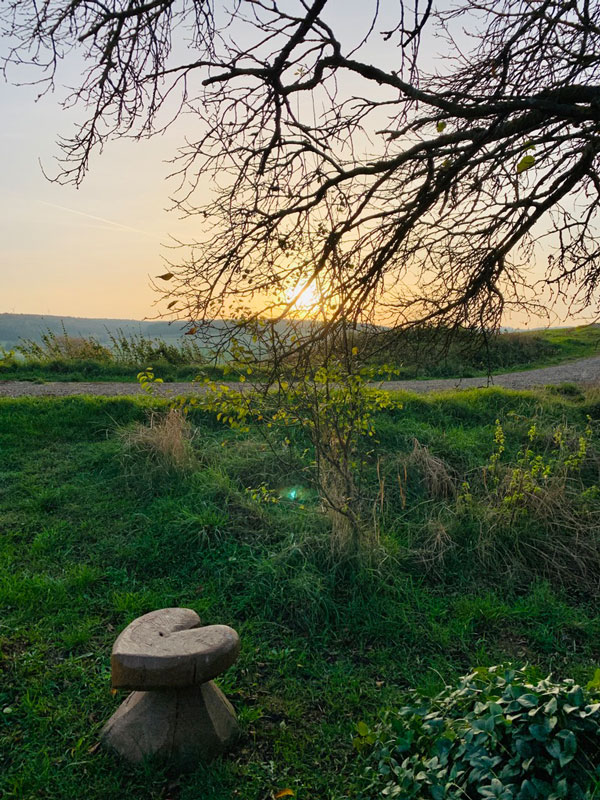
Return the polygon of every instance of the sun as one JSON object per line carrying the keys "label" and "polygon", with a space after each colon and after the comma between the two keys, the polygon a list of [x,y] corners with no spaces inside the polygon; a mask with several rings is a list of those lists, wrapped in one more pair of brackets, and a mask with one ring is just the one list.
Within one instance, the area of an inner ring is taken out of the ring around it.
{"label": "sun", "polygon": [[318,288],[314,282],[306,284],[298,283],[287,291],[285,297],[286,303],[291,306],[293,310],[305,312],[311,312],[317,309],[320,303],[321,297]]}

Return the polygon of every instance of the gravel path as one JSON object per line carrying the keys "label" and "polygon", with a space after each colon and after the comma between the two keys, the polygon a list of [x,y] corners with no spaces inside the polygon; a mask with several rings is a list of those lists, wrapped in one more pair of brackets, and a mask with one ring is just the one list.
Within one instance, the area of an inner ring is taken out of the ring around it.
{"label": "gravel path", "polygon": [[[382,384],[383,388],[390,390],[406,390],[420,393],[467,388],[493,386],[515,389],[526,389],[544,385],[571,382],[590,385],[600,383],[600,355],[560,365],[539,369],[493,376],[489,380],[485,378],[411,380],[386,382]],[[97,382],[93,383],[81,382],[64,382],[34,383],[23,381],[0,381],[0,397],[46,396],[98,395],[109,396],[131,396],[144,394],[138,383]],[[205,390],[203,384],[179,383],[169,383],[157,387],[157,393],[166,395],[191,394],[202,394]],[[251,388],[251,384],[232,384],[244,389]]]}

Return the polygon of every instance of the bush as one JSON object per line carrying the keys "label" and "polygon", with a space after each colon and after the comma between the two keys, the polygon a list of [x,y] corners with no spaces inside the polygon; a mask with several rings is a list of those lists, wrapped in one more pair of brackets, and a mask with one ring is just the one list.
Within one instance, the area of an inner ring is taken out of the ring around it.
{"label": "bush", "polygon": [[501,667],[479,668],[432,699],[411,693],[410,704],[388,715],[374,735],[366,731],[364,723],[359,723],[358,747],[364,741],[375,740],[373,756],[378,765],[369,770],[371,781],[369,789],[388,797],[440,800],[481,800],[486,797],[501,800],[548,800],[592,798],[600,785],[600,703],[596,702],[598,681],[589,684],[590,691],[585,691],[571,680],[556,682],[549,678],[535,682],[527,671]]}
{"label": "bush", "polygon": [[[402,378],[425,377],[473,377],[484,372],[523,367],[554,359],[561,355],[561,345],[543,334],[514,332],[483,336],[475,331],[464,328],[455,330],[444,329],[437,326],[426,326],[399,333],[382,334],[382,339],[377,341],[377,348],[372,357],[372,363],[377,364],[387,362],[403,366]],[[356,333],[356,343],[361,351],[369,344]]]}

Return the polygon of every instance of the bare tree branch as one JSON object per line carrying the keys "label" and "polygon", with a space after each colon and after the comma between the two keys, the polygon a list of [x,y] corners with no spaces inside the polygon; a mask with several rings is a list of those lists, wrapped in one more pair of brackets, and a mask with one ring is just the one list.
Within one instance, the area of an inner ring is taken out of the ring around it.
{"label": "bare tree branch", "polygon": [[[229,13],[207,0],[60,0],[43,2],[8,0],[0,11],[0,20],[8,46],[4,71],[37,69],[43,89],[53,85],[60,60],[74,49],[86,65],[81,82],[65,100],[86,110],[83,124],[71,137],[61,141],[64,157],[60,181],[82,181],[92,152],[113,136],[151,136],[186,110],[202,119],[202,135],[183,144],[172,168],[181,185],[173,204],[178,211],[198,218],[198,239],[175,251],[168,297],[188,319],[283,317],[299,311],[295,297],[308,283],[319,287],[318,301],[307,316],[320,315],[324,333],[340,325],[386,325],[399,330],[419,324],[469,325],[486,330],[499,326],[504,309],[533,300],[527,293],[536,254],[549,262],[544,282],[583,307],[595,303],[600,276],[598,218],[600,203],[600,1],[580,0],[458,0],[452,10],[433,0],[408,6],[373,0],[352,43],[336,30],[337,0],[237,0]],[[423,37],[435,33],[446,38],[447,55],[434,73],[425,57]],[[200,193],[200,176],[211,176],[215,193],[208,202]],[[390,71],[383,53],[398,52],[399,69]]]}

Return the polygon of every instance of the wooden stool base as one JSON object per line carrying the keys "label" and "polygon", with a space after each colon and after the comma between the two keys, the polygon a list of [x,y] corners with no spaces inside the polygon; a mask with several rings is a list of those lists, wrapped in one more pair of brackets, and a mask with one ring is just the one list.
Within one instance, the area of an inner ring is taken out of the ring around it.
{"label": "wooden stool base", "polygon": [[129,762],[139,763],[148,758],[167,760],[181,771],[191,771],[201,762],[208,762],[225,751],[239,733],[234,710],[225,696],[213,682],[208,682],[200,685],[186,688],[132,692],[104,726],[101,736],[104,744],[116,751]]}

